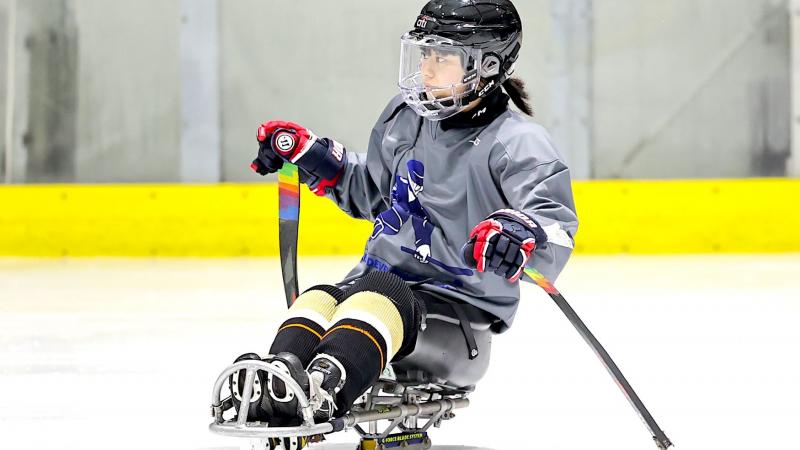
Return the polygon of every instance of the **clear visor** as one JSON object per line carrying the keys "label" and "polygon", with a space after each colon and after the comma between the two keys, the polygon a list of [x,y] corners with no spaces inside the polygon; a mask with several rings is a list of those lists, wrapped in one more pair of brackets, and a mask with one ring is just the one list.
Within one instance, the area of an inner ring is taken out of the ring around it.
{"label": "clear visor", "polygon": [[478,64],[481,60],[481,50],[463,46],[451,40],[435,36],[417,37],[407,34],[401,39],[401,55],[399,79],[399,86],[406,102],[420,115],[435,120],[441,120],[459,112],[467,106],[466,98],[476,90],[479,82],[478,71]]}

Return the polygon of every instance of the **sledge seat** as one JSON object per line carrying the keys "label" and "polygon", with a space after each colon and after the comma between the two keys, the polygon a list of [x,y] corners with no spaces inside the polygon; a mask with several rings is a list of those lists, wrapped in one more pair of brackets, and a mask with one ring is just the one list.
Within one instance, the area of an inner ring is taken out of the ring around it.
{"label": "sledge seat", "polygon": [[471,305],[456,302],[425,291],[418,291],[419,296],[424,300],[426,310],[423,314],[421,329],[418,334],[414,350],[407,356],[391,364],[398,382],[405,385],[435,384],[443,388],[469,392],[473,390],[475,385],[486,373],[490,359],[492,335],[499,319]]}

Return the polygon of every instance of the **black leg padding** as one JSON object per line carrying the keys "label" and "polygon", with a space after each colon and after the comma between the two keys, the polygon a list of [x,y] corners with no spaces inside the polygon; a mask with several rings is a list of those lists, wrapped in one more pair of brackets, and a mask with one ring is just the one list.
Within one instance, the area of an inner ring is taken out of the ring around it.
{"label": "black leg padding", "polygon": [[359,292],[365,291],[378,293],[390,299],[397,308],[403,322],[403,341],[395,359],[399,359],[412,352],[416,341],[416,335],[420,325],[422,312],[421,301],[409,287],[405,281],[396,275],[386,272],[373,271],[368,273],[356,281],[346,292],[347,297]]}
{"label": "black leg padding", "polygon": [[[270,354],[274,355],[283,352],[291,353],[298,357],[304,367],[309,364],[312,359],[316,354],[314,350],[319,343],[323,334],[327,331],[323,327],[311,320],[300,317],[292,317],[283,322],[276,335],[270,348]],[[316,290],[322,291],[332,296],[338,304],[344,299],[345,293],[340,289],[334,286],[326,285],[317,285],[305,291],[303,293]]]}

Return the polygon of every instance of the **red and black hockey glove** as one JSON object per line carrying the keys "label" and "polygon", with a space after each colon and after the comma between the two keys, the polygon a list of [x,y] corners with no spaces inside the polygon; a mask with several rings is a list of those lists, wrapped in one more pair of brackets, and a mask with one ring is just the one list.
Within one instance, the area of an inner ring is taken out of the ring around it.
{"label": "red and black hockey glove", "polygon": [[513,282],[518,281],[533,252],[536,248],[545,246],[547,241],[546,233],[536,221],[521,212],[509,209],[504,209],[493,213],[473,228],[470,234],[470,238],[462,249],[464,259],[468,266],[473,267],[479,272],[493,272]]}
{"label": "red and black hockey glove", "polygon": [[326,188],[335,186],[344,169],[346,162],[346,152],[343,146],[334,140],[326,138],[319,138],[307,129],[295,123],[282,121],[268,121],[259,127],[257,135],[259,146],[258,156],[251,165],[252,169],[262,175],[279,171],[285,161],[297,165],[301,170],[301,180],[308,185],[315,194],[324,196]]}

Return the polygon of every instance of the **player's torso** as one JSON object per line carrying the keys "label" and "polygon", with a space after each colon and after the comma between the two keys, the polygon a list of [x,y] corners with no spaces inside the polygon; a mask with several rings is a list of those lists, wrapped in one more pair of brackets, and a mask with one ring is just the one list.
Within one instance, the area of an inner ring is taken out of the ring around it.
{"label": "player's torso", "polygon": [[494,211],[507,207],[506,202],[492,172],[490,163],[497,127],[493,124],[479,128],[441,130],[441,124],[403,115],[412,111],[402,111],[389,125],[382,139],[382,150],[389,170],[380,178],[382,192],[388,193],[390,206],[380,214],[360,264],[361,268],[393,272],[408,280],[434,279],[434,283],[473,298],[484,299],[494,296],[494,301],[508,305],[518,299],[518,290],[493,274],[478,273],[465,266],[461,254],[462,247],[467,240],[472,227]]}
{"label": "player's torso", "polygon": [[424,183],[418,197],[421,204],[427,211],[432,221],[445,235],[448,240],[461,241],[467,238],[471,226],[477,223],[493,211],[506,207],[506,202],[491,170],[490,158],[495,139],[495,132],[498,127],[493,124],[482,128],[454,129],[443,131],[439,123],[419,120],[411,110],[402,112],[387,129],[382,141],[382,151],[391,156],[391,176],[384,180],[390,184],[382,188],[387,193],[401,181],[409,178],[409,163],[424,169]]}

